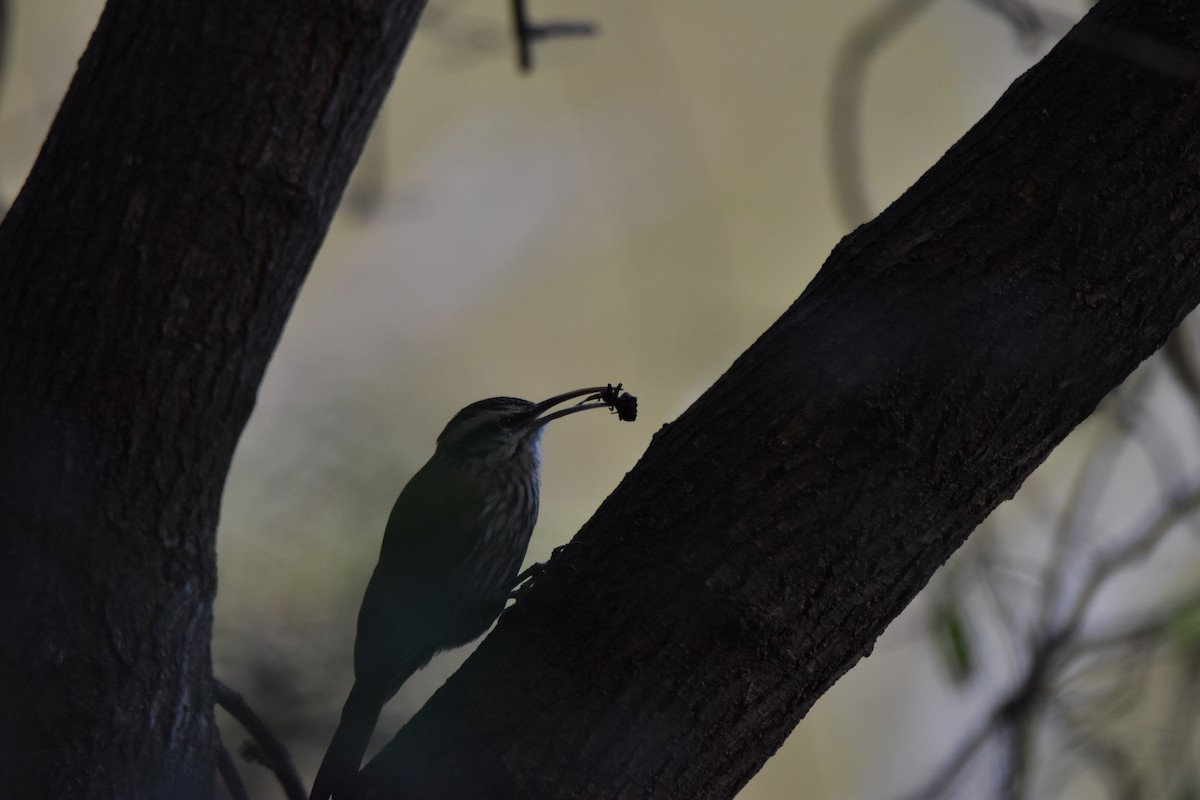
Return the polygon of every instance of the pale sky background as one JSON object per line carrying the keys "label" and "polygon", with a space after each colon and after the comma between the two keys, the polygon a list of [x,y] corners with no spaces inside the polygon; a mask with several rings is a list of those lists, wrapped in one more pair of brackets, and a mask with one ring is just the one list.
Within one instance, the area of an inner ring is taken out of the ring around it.
{"label": "pale sky background", "polygon": [[[852,26],[879,3],[872,0],[682,0],[531,3],[535,18],[584,18],[600,25],[598,37],[539,44],[532,76],[516,73],[505,1],[437,0],[408,54],[339,217],[306,285],[267,375],[228,483],[221,527],[215,668],[278,726],[310,780],[349,684],[353,620],[392,501],[454,411],[479,398],[506,393],[536,399],[580,386],[621,381],[641,399],[635,426],[589,414],[552,425],[545,439],[542,513],[529,556],[539,561],[570,537],[642,453],[655,429],[679,415],[796,298],[847,229],[832,201],[827,111],[834,53]],[[919,601],[894,623],[874,651],[823,699],[740,798],[884,798],[915,787],[975,723],[1012,665],[988,665],[969,693],[953,690],[923,636],[928,608]],[[868,194],[878,210],[911,185],[1045,50],[1023,50],[1010,27],[969,0],[939,0],[884,49],[870,69],[863,112]],[[15,31],[0,99],[0,194],[9,201],[18,190],[100,10],[93,0],[14,0]],[[402,690],[379,726],[389,736],[467,654],[465,650],[440,657]],[[1080,446],[1067,444],[999,516],[1018,521],[1060,494],[1055,474],[1080,460]],[[1077,18],[1083,2],[1042,3]]]}

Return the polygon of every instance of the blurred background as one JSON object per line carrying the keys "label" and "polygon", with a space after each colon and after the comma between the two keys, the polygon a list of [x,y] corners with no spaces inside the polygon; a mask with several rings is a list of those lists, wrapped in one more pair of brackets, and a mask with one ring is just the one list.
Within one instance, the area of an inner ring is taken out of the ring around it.
{"label": "blurred background", "polygon": [[[841,237],[899,195],[1086,11],[1084,0],[826,0],[533,2],[534,19],[594,22],[597,36],[539,42],[532,74],[518,73],[508,3],[497,0],[433,0],[275,356],[228,481],[219,536],[220,580],[214,650],[215,670],[273,724],[310,780],[348,690],[355,615],[395,494],[432,452],[435,436],[458,408],[483,397],[507,393],[536,400],[578,386],[622,382],[641,399],[636,426],[589,414],[552,425],[545,439],[542,511],[528,557],[539,561],[568,540],[637,459],[658,427],[676,417],[795,299]],[[1199,550],[1191,512],[1199,502],[1200,438],[1192,336],[1185,330],[1104,404],[981,529],[862,661],[820,701],[782,749],[740,795],[741,799],[938,797],[1199,797],[1196,748]],[[101,7],[95,0],[0,0],[4,47],[0,75],[0,199],[5,208],[20,188]],[[412,714],[470,651],[440,655],[393,699],[377,731],[380,744]],[[262,770],[247,766],[254,797],[283,796]],[[246,736],[219,715],[231,748]]]}

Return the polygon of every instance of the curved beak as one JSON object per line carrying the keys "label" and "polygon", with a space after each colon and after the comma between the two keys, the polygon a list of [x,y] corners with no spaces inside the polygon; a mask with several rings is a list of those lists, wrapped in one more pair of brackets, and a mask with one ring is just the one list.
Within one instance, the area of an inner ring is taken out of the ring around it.
{"label": "curved beak", "polygon": [[[557,418],[578,412],[601,408],[610,408],[609,404],[600,400],[601,394],[606,391],[608,387],[589,387],[575,390],[554,396],[536,404],[528,424],[532,428],[538,428]],[[585,397],[582,401],[572,406],[554,411],[550,413],[545,413],[555,406],[578,397]]]}

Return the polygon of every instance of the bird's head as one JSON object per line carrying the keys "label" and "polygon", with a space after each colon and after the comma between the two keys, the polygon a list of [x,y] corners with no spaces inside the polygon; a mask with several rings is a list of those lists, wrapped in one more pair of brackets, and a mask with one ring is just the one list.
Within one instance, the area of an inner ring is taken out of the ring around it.
{"label": "bird's head", "polygon": [[[466,406],[453,417],[438,437],[437,452],[445,454],[494,458],[505,461],[523,451],[536,457],[541,433],[545,425],[554,419],[581,411],[613,407],[608,401],[613,387],[590,387],[560,394],[538,403],[511,397],[498,397],[481,400]],[[562,403],[583,396],[583,401],[570,406],[554,409]]]}

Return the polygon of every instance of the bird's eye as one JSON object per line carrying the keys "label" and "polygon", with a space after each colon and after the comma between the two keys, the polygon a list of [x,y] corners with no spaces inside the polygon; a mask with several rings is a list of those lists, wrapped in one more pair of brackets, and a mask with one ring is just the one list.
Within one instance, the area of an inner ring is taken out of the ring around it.
{"label": "bird's eye", "polygon": [[488,439],[500,436],[505,432],[506,426],[503,421],[490,421],[482,423],[475,427],[471,434],[472,439]]}

